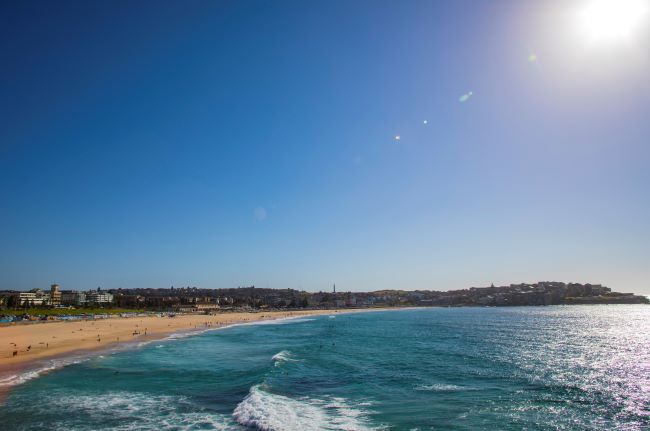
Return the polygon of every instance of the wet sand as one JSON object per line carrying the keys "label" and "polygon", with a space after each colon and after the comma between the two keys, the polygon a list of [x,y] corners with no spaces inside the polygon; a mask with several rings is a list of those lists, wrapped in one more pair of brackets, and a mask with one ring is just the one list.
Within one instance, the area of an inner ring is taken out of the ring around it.
{"label": "wet sand", "polygon": [[33,361],[59,357],[80,350],[96,350],[120,343],[127,343],[162,338],[176,332],[200,330],[240,323],[321,314],[331,314],[339,311],[327,310],[302,310],[300,311],[274,311],[251,313],[244,312],[222,313],[214,315],[176,315],[176,317],[161,317],[155,316],[122,318],[122,317],[95,320],[77,321],[58,321],[21,324],[0,327],[0,372],[23,368]]}

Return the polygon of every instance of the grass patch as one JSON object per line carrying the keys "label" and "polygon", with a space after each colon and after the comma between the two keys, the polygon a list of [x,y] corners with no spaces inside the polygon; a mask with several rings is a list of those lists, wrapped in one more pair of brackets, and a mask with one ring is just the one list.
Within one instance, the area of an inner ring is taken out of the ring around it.
{"label": "grass patch", "polygon": [[50,309],[46,308],[30,308],[26,309],[14,309],[0,310],[0,315],[21,315],[25,313],[36,316],[39,315],[50,315],[54,316],[69,315],[96,314],[109,314],[132,313],[144,312],[146,310],[140,310],[117,308],[76,308],[72,309],[60,308],[54,308]]}

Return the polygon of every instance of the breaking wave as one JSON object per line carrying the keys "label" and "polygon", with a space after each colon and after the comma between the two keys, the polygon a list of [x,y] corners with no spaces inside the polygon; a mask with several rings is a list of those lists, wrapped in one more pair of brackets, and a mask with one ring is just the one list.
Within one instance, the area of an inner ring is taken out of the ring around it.
{"label": "breaking wave", "polygon": [[377,429],[368,425],[367,412],[351,406],[342,398],[334,398],[327,400],[309,398],[305,397],[297,399],[264,391],[259,384],[251,388],[248,395],[234,410],[233,417],[239,424],[257,429],[261,431],[330,431],[334,430],[351,431],[361,431]]}
{"label": "breaking wave", "polygon": [[71,365],[83,362],[85,360],[90,359],[90,357],[82,358],[84,357],[69,357],[71,358],[50,360],[39,364],[39,365],[21,373],[0,375],[0,387],[5,387],[19,385],[36,378],[51,371]]}
{"label": "breaking wave", "polygon": [[65,411],[75,411],[77,420],[57,424],[63,429],[87,429],[88,423],[94,423],[93,430],[99,429],[95,425],[109,421],[113,424],[102,429],[119,430],[175,430],[179,431],[201,429],[221,430],[222,431],[236,429],[237,425],[229,416],[203,409],[182,396],[157,395],[129,392],[110,392],[105,394],[81,395],[58,397],[60,396],[49,397],[47,405],[43,408],[54,409],[61,409]]}
{"label": "breaking wave", "polygon": [[298,316],[293,316],[291,317],[287,317],[274,319],[264,320],[260,320],[241,324],[242,326],[247,325],[279,325],[297,323],[302,323],[317,320],[313,318],[306,318]]}
{"label": "breaking wave", "polygon": [[[99,355],[99,352],[111,352],[111,353],[145,347],[153,343],[176,341],[214,331],[241,326],[266,325],[277,325],[306,322],[316,320],[312,318],[304,318],[300,316],[291,316],[282,318],[229,324],[220,326],[175,332],[159,340],[154,339],[136,342],[126,342],[104,349],[90,352],[80,355],[57,359],[38,362],[37,365],[24,372],[16,374],[0,374],[0,388],[19,385],[31,380],[51,371],[71,365],[80,363]],[[154,348],[160,348],[164,346],[159,344]]]}
{"label": "breaking wave", "polygon": [[272,359],[274,361],[274,365],[277,366],[284,362],[299,362],[299,360],[295,359],[292,355],[290,351],[286,350],[283,350],[273,356]]}

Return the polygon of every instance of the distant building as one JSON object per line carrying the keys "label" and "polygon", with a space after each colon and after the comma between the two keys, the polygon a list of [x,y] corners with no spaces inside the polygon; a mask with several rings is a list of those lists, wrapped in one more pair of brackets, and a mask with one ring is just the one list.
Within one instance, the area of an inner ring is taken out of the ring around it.
{"label": "distant building", "polygon": [[17,297],[17,302],[19,306],[41,306],[49,303],[50,295],[41,289],[34,289],[27,292],[18,292],[13,295]]}
{"label": "distant building", "polygon": [[39,298],[35,292],[19,292],[18,295],[18,304],[21,306],[42,305],[43,303],[42,298]]}
{"label": "distant building", "polygon": [[62,304],[61,303],[61,292],[58,284],[52,284],[50,289],[50,293],[49,304],[54,306]]}
{"label": "distant building", "polygon": [[97,291],[90,291],[85,294],[86,303],[91,304],[109,304],[113,302],[113,294],[99,290]]}
{"label": "distant building", "polygon": [[208,313],[211,311],[215,311],[221,308],[218,304],[214,303],[195,303],[197,304],[186,305],[182,305],[176,308],[176,311],[183,313],[190,313],[203,312]]}
{"label": "distant building", "polygon": [[213,303],[197,303],[196,305],[195,303],[195,308],[199,311],[216,310],[220,308],[219,304]]}
{"label": "distant building", "polygon": [[68,291],[61,291],[61,304],[66,305],[73,305],[78,306],[86,304],[86,293],[72,290]]}

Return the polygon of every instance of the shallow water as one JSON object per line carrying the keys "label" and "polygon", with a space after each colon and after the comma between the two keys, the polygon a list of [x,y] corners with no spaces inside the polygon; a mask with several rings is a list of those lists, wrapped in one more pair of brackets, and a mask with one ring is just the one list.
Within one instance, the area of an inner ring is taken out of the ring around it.
{"label": "shallow water", "polygon": [[0,422],[2,430],[199,430],[203,429],[232,430],[258,429],[267,430],[463,430],[486,429],[539,430],[650,429],[650,306],[570,306],[503,308],[440,308],[322,316],[216,330],[189,337],[176,337],[142,346],[138,349],[109,353],[75,363],[16,385],[0,410]]}

